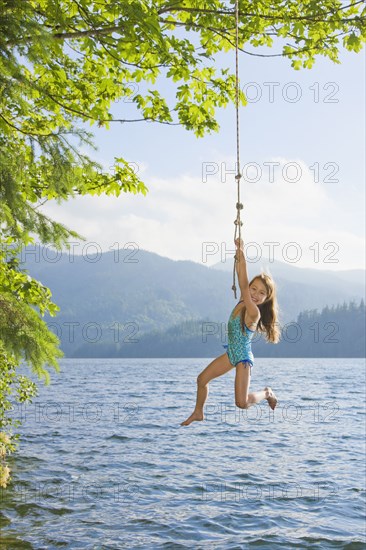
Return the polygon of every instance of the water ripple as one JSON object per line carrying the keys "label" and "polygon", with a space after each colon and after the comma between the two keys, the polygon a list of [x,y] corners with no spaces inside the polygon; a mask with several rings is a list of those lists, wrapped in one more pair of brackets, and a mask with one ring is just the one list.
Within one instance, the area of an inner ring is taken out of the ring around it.
{"label": "water ripple", "polygon": [[[344,360],[344,368],[352,368],[352,377],[339,379],[338,363],[333,360],[258,360],[253,386],[277,376],[273,384],[282,398],[274,414],[265,403],[245,411],[234,408],[232,373],[212,381],[205,421],[184,428],[179,425],[195,405],[194,385],[202,360],[63,360],[63,374],[48,388],[40,387],[40,394],[24,416],[20,451],[9,459],[13,480],[7,489],[2,491],[0,519],[3,546],[10,549],[79,548],[95,550],[146,549],[201,549],[208,550],[314,548],[365,549],[364,524],[365,488],[360,475],[364,459],[364,393],[353,389],[363,387],[363,360]],[[305,382],[306,390],[300,398],[297,393],[300,378]]]}

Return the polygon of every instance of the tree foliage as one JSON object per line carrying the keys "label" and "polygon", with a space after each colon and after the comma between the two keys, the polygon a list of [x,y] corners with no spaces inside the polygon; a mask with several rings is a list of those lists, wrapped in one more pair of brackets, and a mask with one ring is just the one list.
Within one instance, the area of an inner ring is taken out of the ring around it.
{"label": "tree foliage", "polygon": [[[23,356],[39,374],[45,374],[41,364],[46,361],[55,367],[56,343],[37,323],[32,311],[56,313],[50,291],[21,270],[16,260],[16,253],[36,235],[42,243],[60,247],[66,244],[69,237],[80,237],[76,233],[42,213],[42,205],[50,199],[62,201],[74,196],[107,194],[118,196],[123,192],[146,194],[147,188],[121,153],[112,170],[103,168],[86,151],[93,147],[90,125],[108,128],[115,122],[126,124],[147,121],[163,124],[178,124],[200,136],[218,129],[215,113],[234,99],[235,80],[229,69],[216,67],[215,55],[221,52],[228,52],[234,48],[234,1],[214,0],[0,0],[0,296],[2,307],[1,323],[9,315],[16,328],[13,339],[1,338],[4,349],[16,361]],[[318,55],[338,63],[340,47],[359,53],[365,38],[365,10],[363,1],[309,0],[304,2],[271,0],[251,2],[240,0],[240,50],[248,55],[286,57],[294,69],[311,68]],[[172,93],[166,98],[162,82],[171,82]],[[122,100],[122,116],[115,116],[113,106]],[[38,340],[32,337],[33,330],[38,330]],[[240,94],[241,103],[245,105],[245,96]],[[266,49],[276,48],[274,54]]]}
{"label": "tree foliage", "polygon": [[9,436],[4,430],[11,431],[13,427],[20,425],[20,420],[14,420],[12,412],[15,403],[19,403],[30,402],[37,394],[37,388],[34,382],[30,381],[26,376],[17,374],[18,363],[14,357],[6,351],[0,338],[0,439],[0,487],[6,487],[10,476],[10,470],[5,461],[6,454],[14,451],[16,446],[16,442],[19,437],[18,434]]}
{"label": "tree foliage", "polygon": [[[32,227],[44,242],[62,243],[70,234],[67,229],[47,219],[38,208],[43,201],[54,199],[60,201],[76,195],[104,193],[118,195],[122,192],[146,193],[147,189],[124,158],[117,158],[111,174],[82,151],[92,144],[87,124],[109,127],[112,122],[152,121],[165,124],[179,124],[201,136],[206,132],[219,129],[215,117],[216,109],[227,105],[234,98],[234,77],[227,69],[215,68],[215,54],[234,48],[234,2],[219,0],[186,0],[179,2],[164,0],[31,0],[0,0],[0,153],[2,160],[0,198],[3,204],[0,220],[17,239],[26,237]],[[323,0],[300,2],[271,0],[256,2],[240,0],[240,49],[247,54],[264,56],[280,55],[288,58],[295,69],[311,67],[318,55],[339,63],[339,51],[342,46],[351,51],[359,52],[365,39],[366,9],[361,1],[343,3],[338,0]],[[127,116],[115,119],[112,108],[116,101],[126,99],[130,101],[121,105]],[[164,97],[162,85],[168,79],[174,88],[173,98]],[[277,53],[264,53],[273,46]]]}

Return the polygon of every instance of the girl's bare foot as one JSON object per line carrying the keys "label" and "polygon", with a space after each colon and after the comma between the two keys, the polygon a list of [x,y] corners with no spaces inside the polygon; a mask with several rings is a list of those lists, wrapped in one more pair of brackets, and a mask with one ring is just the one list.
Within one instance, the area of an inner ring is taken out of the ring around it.
{"label": "girl's bare foot", "polygon": [[274,410],[278,402],[276,396],[270,387],[265,387],[266,395],[266,399],[271,409]]}
{"label": "girl's bare foot", "polygon": [[200,421],[204,420],[204,418],[203,413],[193,412],[191,416],[188,419],[181,423],[182,426],[186,426],[190,424],[191,422],[196,421]]}

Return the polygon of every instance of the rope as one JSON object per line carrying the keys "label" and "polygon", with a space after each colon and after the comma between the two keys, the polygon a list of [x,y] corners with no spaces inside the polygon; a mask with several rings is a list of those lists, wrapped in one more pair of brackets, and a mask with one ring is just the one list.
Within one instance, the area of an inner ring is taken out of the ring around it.
{"label": "rope", "polygon": [[[235,95],[236,117],[236,174],[235,178],[237,183],[237,202],[236,206],[237,212],[236,218],[234,222],[235,225],[234,240],[238,237],[240,243],[241,235],[241,227],[243,224],[241,221],[240,215],[243,205],[240,201],[240,181],[242,176],[240,172],[240,157],[239,153],[240,145],[239,116],[239,0],[235,0],[235,30],[236,34],[235,47],[236,52],[235,61],[236,66],[235,81]],[[234,259],[233,274],[233,282],[232,289],[234,293],[235,300],[237,298],[236,275],[235,265],[238,260],[235,255]]]}

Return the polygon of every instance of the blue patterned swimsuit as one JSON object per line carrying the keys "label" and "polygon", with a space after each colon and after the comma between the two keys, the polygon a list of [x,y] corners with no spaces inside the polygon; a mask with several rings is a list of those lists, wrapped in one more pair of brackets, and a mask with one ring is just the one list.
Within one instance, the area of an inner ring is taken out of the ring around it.
{"label": "blue patterned swimsuit", "polygon": [[[252,368],[254,364],[254,357],[251,348],[251,341],[255,332],[245,325],[245,332],[242,331],[240,318],[240,314],[233,318],[233,313],[232,311],[228,323],[228,345],[222,346],[227,348],[227,353],[231,364],[234,366],[242,362],[246,368],[248,362]],[[241,303],[242,301],[237,302]]]}

